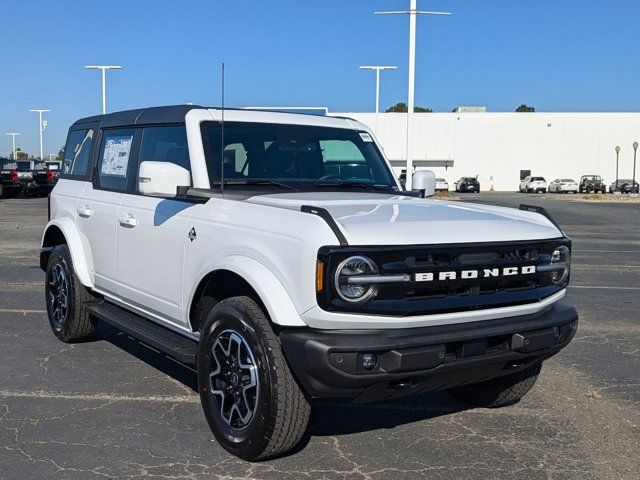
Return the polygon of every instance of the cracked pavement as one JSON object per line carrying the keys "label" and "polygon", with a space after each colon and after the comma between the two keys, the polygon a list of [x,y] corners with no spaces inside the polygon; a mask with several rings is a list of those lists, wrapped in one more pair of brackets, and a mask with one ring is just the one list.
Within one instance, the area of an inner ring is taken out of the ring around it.
{"label": "cracked pavement", "polygon": [[423,396],[369,405],[353,405],[339,401],[314,401],[309,436],[300,450],[290,456],[253,465],[230,456],[215,442],[207,426],[194,388],[196,381],[194,372],[102,324],[96,341],[72,345],[60,343],[50,331],[45,312],[43,288],[44,273],[38,268],[38,247],[46,217],[46,199],[13,199],[0,201],[0,479],[51,478],[90,479],[94,478],[327,479],[465,479],[488,478],[515,479],[640,479],[640,237],[638,221],[640,205],[586,203],[563,200],[561,196],[527,196],[516,194],[483,194],[464,196],[465,200],[509,206],[531,203],[547,207],[574,240],[572,283],[566,301],[575,304],[581,316],[579,330],[570,347],[546,362],[538,383],[520,404],[497,410],[479,409],[455,400],[445,392],[434,392]]}

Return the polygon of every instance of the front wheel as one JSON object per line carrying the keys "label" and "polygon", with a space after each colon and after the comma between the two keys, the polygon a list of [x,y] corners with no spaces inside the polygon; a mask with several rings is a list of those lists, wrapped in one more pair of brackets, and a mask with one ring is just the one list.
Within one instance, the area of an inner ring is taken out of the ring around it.
{"label": "front wheel", "polygon": [[541,371],[542,362],[539,362],[519,372],[483,382],[449,389],[449,393],[462,400],[482,407],[491,408],[497,408],[517,403],[523,396],[529,392],[534,385]]}
{"label": "front wheel", "polygon": [[233,297],[218,303],[210,313],[201,336],[197,364],[199,390],[202,406],[209,425],[218,442],[229,452],[245,460],[254,461],[280,455],[294,448],[301,440],[305,434],[310,413],[310,406],[291,373],[284,357],[279,341],[262,309],[249,297]]}

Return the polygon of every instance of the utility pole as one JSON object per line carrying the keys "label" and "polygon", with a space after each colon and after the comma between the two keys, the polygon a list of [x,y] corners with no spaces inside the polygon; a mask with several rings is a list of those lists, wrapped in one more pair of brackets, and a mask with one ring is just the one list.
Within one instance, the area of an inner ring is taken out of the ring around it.
{"label": "utility pole", "polygon": [[621,149],[619,145],[615,147],[616,157],[616,180],[615,187],[614,191],[619,191],[619,156]]}
{"label": "utility pole", "polygon": [[417,10],[417,0],[410,0],[410,6],[409,10],[403,11],[393,11],[375,12],[376,15],[403,14],[409,15],[409,50],[408,95],[407,129],[406,150],[407,157],[406,162],[406,189],[411,191],[412,183],[413,159],[413,123],[415,103],[415,73],[416,31],[416,17],[421,14],[432,15],[451,15],[451,12],[423,11]]}
{"label": "utility pole", "polygon": [[43,147],[43,133],[47,125],[47,121],[42,119],[42,114],[46,112],[51,112],[51,109],[30,109],[29,112],[37,112],[39,115],[39,127],[40,149],[40,160],[44,160]]}
{"label": "utility pole", "polygon": [[375,70],[376,74],[376,91],[375,110],[376,114],[379,114],[379,108],[380,86],[380,70],[395,70],[398,68],[395,66],[360,66],[359,68],[362,70]]}
{"label": "utility pole", "polygon": [[102,76],[102,114],[106,114],[106,70],[118,69],[118,70],[123,68],[122,66],[114,65],[99,65],[95,66],[93,65],[91,66],[85,66],[84,69],[97,69],[101,70]]}
{"label": "utility pole", "polygon": [[11,135],[12,137],[12,144],[13,160],[16,161],[17,159],[17,155],[15,137],[21,135],[21,133],[15,132],[7,132],[6,135]]}
{"label": "utility pole", "polygon": [[640,145],[637,141],[633,143],[634,155],[633,177],[632,182],[632,193],[636,193],[636,194],[640,193],[640,191],[636,191],[636,186],[635,188],[636,182],[635,183],[636,175],[636,164],[638,147],[640,146]]}

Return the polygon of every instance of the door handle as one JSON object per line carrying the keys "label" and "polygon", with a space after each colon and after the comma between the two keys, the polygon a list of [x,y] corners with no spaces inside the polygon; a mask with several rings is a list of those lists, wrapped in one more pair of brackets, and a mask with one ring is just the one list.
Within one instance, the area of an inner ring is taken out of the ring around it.
{"label": "door handle", "polygon": [[85,218],[87,218],[93,215],[93,210],[87,205],[82,206],[84,207],[78,207],[77,211],[79,216]]}
{"label": "door handle", "polygon": [[133,227],[137,226],[137,220],[133,214],[129,213],[130,214],[125,214],[120,216],[119,219],[119,223],[123,226]]}

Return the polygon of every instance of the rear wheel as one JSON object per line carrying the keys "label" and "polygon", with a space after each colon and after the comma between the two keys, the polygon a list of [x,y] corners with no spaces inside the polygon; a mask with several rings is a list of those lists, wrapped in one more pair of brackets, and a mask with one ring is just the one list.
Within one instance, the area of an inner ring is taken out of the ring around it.
{"label": "rear wheel", "polygon": [[197,370],[200,396],[203,409],[209,425],[218,442],[229,452],[245,460],[255,461],[283,454],[296,446],[305,434],[310,413],[310,406],[292,375],[286,362],[278,339],[262,309],[249,297],[234,297],[218,303],[210,313],[201,336]]}
{"label": "rear wheel", "polygon": [[497,408],[517,403],[525,394],[529,392],[534,385],[539,375],[542,365],[542,361],[529,367],[517,373],[475,384],[467,385],[450,389],[449,392],[454,396],[462,400],[482,407],[491,408]]}
{"label": "rear wheel", "polygon": [[49,257],[46,273],[45,290],[48,318],[52,329],[57,338],[64,342],[71,343],[83,341],[90,337],[96,327],[84,307],[84,303],[92,300],[93,296],[80,282],[75,275],[69,250],[67,245],[59,245],[54,248]]}

